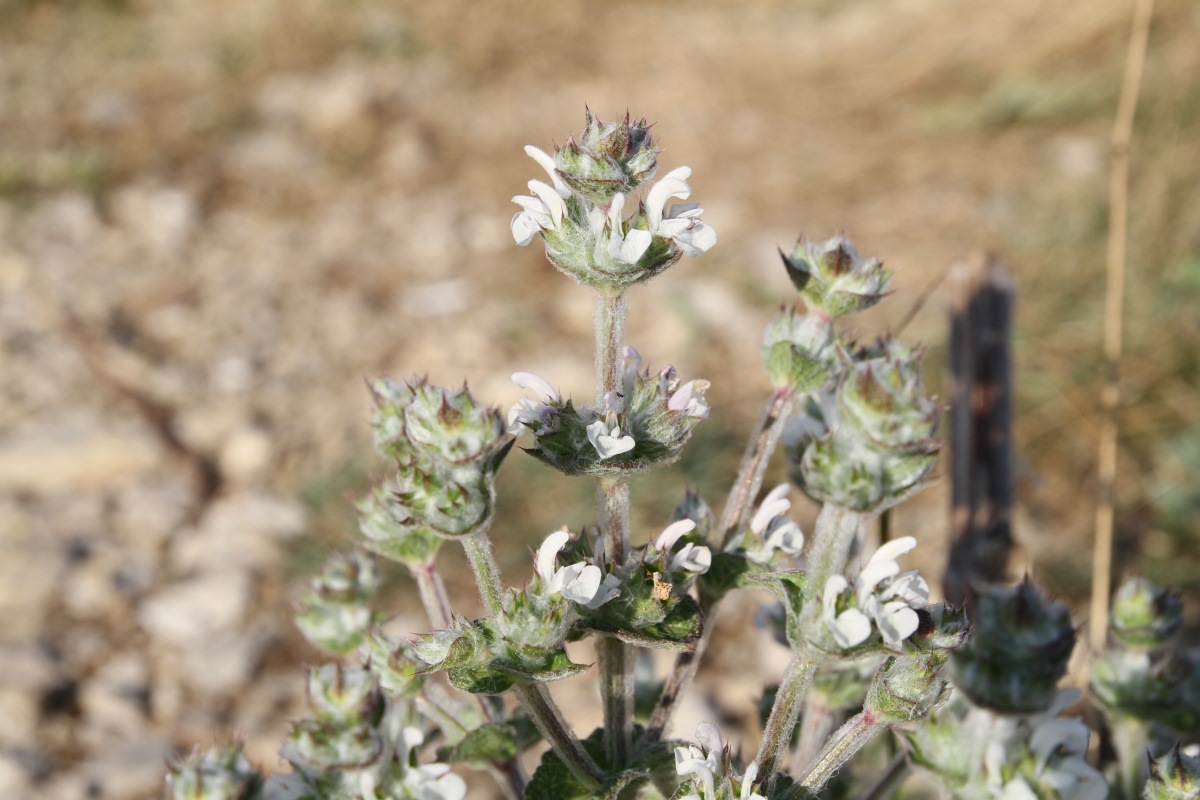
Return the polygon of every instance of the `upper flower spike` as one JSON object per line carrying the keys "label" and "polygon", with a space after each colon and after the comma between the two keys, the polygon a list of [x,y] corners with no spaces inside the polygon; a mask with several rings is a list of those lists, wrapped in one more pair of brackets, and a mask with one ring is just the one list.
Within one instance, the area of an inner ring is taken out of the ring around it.
{"label": "upper flower spike", "polygon": [[[690,167],[678,167],[649,189],[643,201],[638,200],[639,187],[654,175],[659,150],[644,119],[631,123],[628,114],[622,122],[603,122],[587,111],[587,126],[578,141],[572,139],[551,154],[529,145],[524,151],[548,173],[550,183],[538,180],[528,182],[530,194],[512,197],[520,207],[510,224],[515,243],[525,246],[539,233],[545,242],[547,257],[555,267],[580,282],[606,292],[615,292],[658,275],[685,255],[697,256],[711,248],[718,239],[715,230],[701,219],[702,210],[695,204],[667,205],[671,198],[688,199]],[[626,210],[633,209],[633,216],[625,218]]]}

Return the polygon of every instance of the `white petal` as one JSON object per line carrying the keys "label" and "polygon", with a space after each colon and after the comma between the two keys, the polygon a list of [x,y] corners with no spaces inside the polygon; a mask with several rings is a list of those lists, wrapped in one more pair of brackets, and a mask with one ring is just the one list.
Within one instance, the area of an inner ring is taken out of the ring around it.
{"label": "white petal", "polygon": [[875,619],[885,643],[889,645],[896,645],[911,636],[919,626],[919,617],[915,611],[902,602],[884,604],[881,614],[876,615]]}
{"label": "white petal", "polygon": [[518,387],[533,391],[548,403],[556,403],[560,401],[560,397],[558,393],[545,379],[531,372],[518,371],[512,374],[511,379]]}
{"label": "white petal", "polygon": [[687,199],[690,195],[690,188],[686,182],[691,173],[690,167],[683,166],[671,171],[654,185],[647,194],[645,204],[650,230],[657,231],[662,224],[665,204],[670,197],[676,197],[680,199]]}
{"label": "white petal", "polygon": [[841,647],[846,648],[856,646],[870,637],[872,629],[870,621],[863,613],[856,609],[847,609],[836,618],[830,627],[836,641]]}
{"label": "white petal", "polygon": [[670,565],[671,569],[685,571],[700,574],[706,573],[711,566],[712,556],[710,549],[705,546],[699,546],[693,543],[687,543],[672,559]]}
{"label": "white petal", "polygon": [[789,520],[769,531],[766,541],[766,545],[792,556],[799,555],[803,549],[805,538],[800,526],[793,521]]}
{"label": "white petal", "polygon": [[593,600],[601,584],[602,574],[598,567],[580,562],[561,571],[570,571],[569,577],[564,582],[561,593],[564,598],[582,604],[586,604]]}
{"label": "white petal", "polygon": [[1033,733],[1030,740],[1030,748],[1038,758],[1040,763],[1044,764],[1061,748],[1071,755],[1081,755],[1086,753],[1090,734],[1088,727],[1078,718],[1051,720],[1039,726]]}
{"label": "white petal", "polygon": [[597,608],[620,595],[620,580],[614,575],[610,573],[605,575],[600,585],[593,598],[584,604],[589,609],[593,610]]}
{"label": "white petal", "polygon": [[517,245],[522,246],[528,245],[532,240],[534,236],[542,230],[528,213],[522,211],[516,213],[512,219],[510,225],[511,232]]}
{"label": "white petal", "polygon": [[524,149],[525,153],[535,160],[548,174],[554,185],[555,191],[563,198],[570,197],[570,189],[558,174],[554,160],[550,155],[535,146],[527,145]]}
{"label": "white petal", "polygon": [[655,545],[656,549],[661,553],[668,552],[678,540],[681,537],[692,531],[696,528],[696,522],[690,519],[682,519],[671,524],[666,528],[662,532],[656,540]]}
{"label": "white petal", "polygon": [[555,224],[552,218],[550,210],[540,198],[523,195],[518,195],[511,198],[513,202],[521,206],[525,213],[538,225],[540,230],[554,228]]}
{"label": "white petal", "polygon": [[860,594],[870,594],[880,582],[896,575],[901,571],[895,561],[877,561],[873,558],[862,570],[856,579]]}
{"label": "white petal", "polygon": [[750,523],[750,527],[753,532],[760,535],[764,532],[771,521],[782,514],[786,513],[791,507],[791,502],[784,498],[772,500],[769,496],[754,514]]}
{"label": "white petal", "polygon": [[545,205],[553,222],[553,227],[557,228],[566,213],[566,207],[562,197],[551,186],[540,181],[532,180],[527,183],[529,188]]}
{"label": "white petal", "polygon": [[916,546],[916,539],[910,536],[906,536],[889,541],[876,550],[869,559],[868,564],[874,563],[878,561],[893,561],[899,556],[909,552]]}
{"label": "white petal", "polygon": [[549,585],[554,578],[556,557],[568,541],[570,535],[564,529],[552,533],[546,537],[538,550],[536,558],[536,570],[545,585]]}
{"label": "white petal", "polygon": [[1020,778],[1015,778],[1004,785],[1001,800],[1038,800],[1038,797],[1024,780]]}
{"label": "white petal", "polygon": [[684,232],[671,237],[684,253],[690,257],[697,257],[713,247],[717,241],[717,235],[715,229],[709,224],[698,222]]}

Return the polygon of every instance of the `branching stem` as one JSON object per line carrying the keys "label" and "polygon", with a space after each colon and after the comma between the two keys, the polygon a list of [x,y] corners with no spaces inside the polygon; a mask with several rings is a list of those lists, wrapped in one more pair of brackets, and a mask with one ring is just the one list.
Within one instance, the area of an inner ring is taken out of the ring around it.
{"label": "branching stem", "polygon": [[756,759],[759,769],[759,778],[767,788],[772,785],[780,767],[783,755],[789,748],[792,735],[816,670],[816,663],[799,652],[795,652],[780,683],[770,715],[765,726]]}
{"label": "branching stem", "polygon": [[868,742],[889,727],[887,723],[876,718],[869,712],[863,711],[853,717],[838,730],[833,735],[812,764],[808,766],[796,784],[783,796],[784,800],[795,800],[801,796],[814,794],[851,758]]}

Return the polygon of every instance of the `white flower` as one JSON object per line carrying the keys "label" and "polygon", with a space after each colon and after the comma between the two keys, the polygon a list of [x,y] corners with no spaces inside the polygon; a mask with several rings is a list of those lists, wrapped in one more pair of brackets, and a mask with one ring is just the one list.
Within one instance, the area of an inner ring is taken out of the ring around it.
{"label": "white flower", "polygon": [[548,595],[560,594],[565,598],[591,609],[597,608],[619,594],[619,580],[613,575],[603,575],[599,567],[582,561],[555,570],[556,557],[570,538],[566,530],[559,530],[549,535],[538,549],[535,566]]}
{"label": "white flower", "polygon": [[791,504],[787,497],[790,486],[785,483],[774,488],[763,500],[750,522],[751,531],[763,538],[768,551],[779,550],[788,555],[795,556],[801,554],[805,540],[803,532],[797,523],[783,516],[790,509]]}
{"label": "white flower", "polygon": [[717,241],[715,229],[700,220],[701,210],[697,204],[672,205],[671,209],[664,214],[667,200],[672,197],[687,199],[692,191],[686,181],[691,173],[690,168],[685,166],[673,170],[655,184],[647,194],[645,203],[647,220],[650,232],[663,238],[672,239],[687,255],[695,257],[711,248]]}
{"label": "white flower", "polygon": [[901,537],[885,544],[872,555],[855,580],[859,607],[874,620],[885,643],[891,647],[896,647],[915,632],[919,626],[919,618],[915,610],[926,607],[929,594],[928,585],[914,569],[901,573],[895,558],[912,550],[916,544],[914,537]]}
{"label": "white flower", "polygon": [[696,390],[697,382],[693,380],[687,382],[671,395],[667,403],[668,409],[672,411],[681,411],[686,416],[703,419],[707,418],[710,409],[705,400],[702,393]]}
{"label": "white flower", "polygon": [[518,371],[512,374],[511,378],[515,384],[522,388],[534,391],[543,400],[539,402],[523,398],[510,408],[507,419],[509,434],[518,435],[531,425],[537,425],[537,433],[550,433],[558,428],[558,410],[551,405],[561,402],[558,392],[544,379],[534,373]]}
{"label": "white flower", "polygon": [[849,608],[838,614],[837,609],[837,600],[850,587],[844,575],[832,575],[827,579],[823,592],[823,611],[822,618],[833,634],[835,640],[840,647],[847,648],[856,646],[870,637],[872,629],[870,619],[857,608]]}
{"label": "white flower", "polygon": [[682,776],[695,775],[702,783],[704,788],[702,793],[705,800],[715,800],[715,774],[720,771],[720,764],[715,753],[711,752],[706,755],[703,750],[693,745],[674,747],[674,753],[677,774]]}
{"label": "white flower", "polygon": [[[667,566],[671,570],[679,570],[701,574],[707,571],[711,565],[712,555],[708,547],[688,542],[680,551],[671,558]],[[666,528],[655,541],[655,547],[661,554],[669,553],[680,538],[696,528],[696,522],[690,519],[683,519],[673,523]]]}
{"label": "white flower", "polygon": [[[410,767],[411,755],[424,741],[424,735],[418,728],[407,726],[400,731],[398,744],[399,760],[405,770],[403,785],[415,800],[463,800],[466,793],[466,785],[462,778],[452,772],[448,765],[439,763]],[[362,786],[364,797],[374,797],[373,787]]]}
{"label": "white flower", "polygon": [[628,264],[636,264],[649,247],[654,237],[650,231],[635,229],[624,232],[623,212],[625,196],[619,193],[613,196],[608,212],[608,222],[610,226],[610,236],[608,246],[608,252],[611,257]]}
{"label": "white flower", "polygon": [[570,195],[569,189],[558,175],[551,157],[536,147],[527,146],[524,151],[542,166],[550,176],[553,186],[537,180],[530,180],[527,185],[533,196],[523,195],[514,196],[511,200],[521,206],[523,210],[516,213],[509,224],[516,243],[521,246],[526,246],[539,231],[550,229],[557,229],[567,211],[564,199]]}
{"label": "white flower", "polygon": [[628,435],[622,436],[619,425],[610,426],[605,420],[599,419],[587,426],[586,431],[589,440],[599,455],[601,461],[634,449],[635,442],[632,436]]}
{"label": "white flower", "polygon": [[756,760],[748,765],[743,776],[740,796],[740,800],[766,800],[766,798],[756,792],[752,792],[753,785],[757,778],[759,770]]}

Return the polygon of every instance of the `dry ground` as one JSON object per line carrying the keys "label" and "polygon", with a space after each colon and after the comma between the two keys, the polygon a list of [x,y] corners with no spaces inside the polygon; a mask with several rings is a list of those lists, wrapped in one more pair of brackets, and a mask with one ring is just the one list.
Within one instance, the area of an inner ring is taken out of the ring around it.
{"label": "dry ground", "polygon": [[[713,417],[684,461],[638,498],[641,525],[653,529],[688,482],[714,494],[729,476],[765,389],[755,349],[763,325],[789,289],[774,248],[841,230],[897,268],[900,293],[864,324],[869,331],[897,324],[918,294],[970,252],[992,248],[1011,266],[1021,293],[1017,357],[1022,539],[1040,577],[1064,598],[1086,592],[1098,387],[1107,147],[1132,4],[1121,0],[812,0],[808,2],[386,2],[382,0],[0,1],[0,537],[0,795],[153,797],[165,753],[236,730],[266,767],[298,702],[299,660],[313,657],[287,625],[287,585],[353,525],[342,496],[384,468],[369,452],[364,375],[426,373],[505,405],[517,396],[506,375],[531,368],[578,395],[590,395],[590,300],[508,235],[509,201],[538,170],[519,148],[563,139],[580,127],[584,103],[601,115],[648,114],[666,147],[662,166],[691,165],[695,194],[721,237],[714,251],[633,292],[629,340],[654,361],[713,379]],[[1200,7],[1189,0],[1160,0],[1135,143],[1119,563],[1197,590],[1200,301]],[[590,490],[514,456],[500,483],[507,572],[527,570],[525,545],[562,523],[586,523]],[[930,385],[940,384],[945,296],[937,289],[906,332],[930,345]],[[936,570],[945,497],[935,494],[898,515],[897,525],[924,538]],[[723,714],[747,722],[749,700],[715,679],[733,665],[718,652],[705,685]]]}

